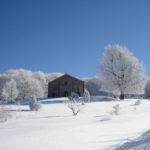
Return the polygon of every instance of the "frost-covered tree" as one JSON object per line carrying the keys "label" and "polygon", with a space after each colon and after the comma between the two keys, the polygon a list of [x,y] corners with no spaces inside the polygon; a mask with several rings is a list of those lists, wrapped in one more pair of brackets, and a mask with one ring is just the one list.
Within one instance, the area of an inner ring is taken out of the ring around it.
{"label": "frost-covered tree", "polygon": [[52,81],[58,78],[64,74],[61,73],[53,73],[49,74],[45,74],[46,80],[47,83]]}
{"label": "frost-covered tree", "polygon": [[89,79],[91,78],[83,78],[82,80],[84,81],[86,88],[89,92],[91,96],[105,95],[109,94],[103,91],[101,91],[101,87],[103,86],[103,81],[101,77],[95,77],[93,78]]}
{"label": "frost-covered tree", "polygon": [[9,94],[7,90],[7,87],[4,85],[1,92],[1,99],[3,102],[7,102],[9,98]]}
{"label": "frost-covered tree", "polygon": [[9,100],[13,102],[15,99],[16,97],[17,99],[18,93],[18,92],[15,80],[13,79],[9,80],[11,81],[5,83],[4,88],[2,90],[2,95],[3,97],[6,101]]}
{"label": "frost-covered tree", "polygon": [[43,95],[43,90],[39,82],[36,80],[32,78],[26,78],[25,80],[21,80],[16,83],[18,83],[17,85],[19,89],[19,92],[18,99],[25,99],[29,97],[31,95],[36,95],[38,97],[42,97]]}
{"label": "frost-covered tree", "polygon": [[83,96],[84,103],[85,102],[90,102],[90,95],[88,91],[86,90],[85,89]]}
{"label": "frost-covered tree", "polygon": [[0,100],[1,100],[5,97],[2,97],[2,90],[4,86],[4,84],[12,79],[14,79],[16,82],[17,88],[19,92],[17,99],[25,99],[29,97],[31,95],[36,95],[38,97],[46,97],[48,92],[48,82],[49,82],[56,79],[62,75],[64,74],[60,73],[56,73],[46,74],[42,72],[34,72],[27,70],[22,69],[12,70],[12,69],[7,71],[2,74],[0,74]]}
{"label": "frost-covered tree", "polygon": [[29,97],[31,95],[35,95],[37,97],[42,97],[43,95],[43,90],[38,80],[33,77],[33,73],[30,71],[20,70],[18,77],[16,78],[17,86],[18,90],[19,88],[19,92],[18,99],[25,99]]}
{"label": "frost-covered tree", "polygon": [[139,63],[137,58],[133,56],[133,52],[132,54],[126,47],[124,47],[117,45],[109,45],[105,47],[104,55],[100,66],[98,66],[98,70],[104,82],[104,85],[106,85],[102,87],[106,89],[110,92],[112,92],[117,95],[120,95],[120,99],[124,99],[124,94],[139,94],[143,93],[144,87],[146,82],[146,78],[144,73],[145,71],[143,66],[142,63]]}
{"label": "frost-covered tree", "polygon": [[48,87],[47,89],[48,85],[46,82],[46,77],[44,73],[39,71],[40,72],[34,72],[33,75],[34,78],[37,79],[41,86],[43,90],[43,96],[46,97],[48,92]]}

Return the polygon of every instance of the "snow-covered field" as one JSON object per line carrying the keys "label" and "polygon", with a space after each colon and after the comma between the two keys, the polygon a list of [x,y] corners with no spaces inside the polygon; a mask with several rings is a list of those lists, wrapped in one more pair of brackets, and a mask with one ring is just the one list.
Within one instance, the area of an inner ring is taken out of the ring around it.
{"label": "snow-covered field", "polygon": [[[21,101],[21,106],[17,106],[13,105],[11,107],[13,114],[14,112],[15,117],[5,123],[0,123],[0,150],[111,150],[117,146],[129,141],[138,137],[146,131],[150,129],[150,100],[142,100],[142,104],[136,107],[134,104],[136,100],[132,99],[127,99],[123,101],[114,101],[113,99],[102,97],[93,97],[94,102],[86,104],[81,113],[80,112],[77,116],[73,116],[71,110],[62,103],[62,101],[68,98],[42,99],[38,100],[43,104],[43,108],[40,112],[30,111],[27,100]],[[117,104],[121,105],[120,115],[111,115],[110,116],[108,112],[112,110],[112,106]],[[102,121],[108,116],[112,119],[106,121]],[[18,112],[13,111],[14,110],[22,109]]]}

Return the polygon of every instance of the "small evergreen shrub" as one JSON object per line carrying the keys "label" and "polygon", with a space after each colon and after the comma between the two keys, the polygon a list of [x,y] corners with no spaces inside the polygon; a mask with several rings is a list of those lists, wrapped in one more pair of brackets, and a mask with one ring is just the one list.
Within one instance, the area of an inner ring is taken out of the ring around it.
{"label": "small evergreen shrub", "polygon": [[88,91],[85,91],[83,95],[83,98],[84,102],[90,102],[90,95]]}
{"label": "small evergreen shrub", "polygon": [[42,107],[41,103],[37,102],[37,100],[35,96],[31,96],[29,99],[29,108],[33,111],[37,111],[41,110]]}

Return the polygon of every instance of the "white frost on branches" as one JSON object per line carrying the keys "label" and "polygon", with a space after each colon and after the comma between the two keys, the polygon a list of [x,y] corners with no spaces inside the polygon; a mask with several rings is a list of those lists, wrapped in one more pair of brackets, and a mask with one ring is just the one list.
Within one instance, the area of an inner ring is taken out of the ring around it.
{"label": "white frost on branches", "polygon": [[48,89],[48,82],[52,81],[52,80],[56,79],[62,75],[64,74],[58,73],[45,74],[42,72],[34,72],[27,70],[21,69],[17,69],[19,70],[9,70],[2,74],[0,74],[0,99],[2,100],[7,98],[6,92],[7,91],[3,89],[5,83],[10,81],[11,79],[15,80],[18,91],[18,95],[16,99],[20,99],[19,100],[23,99],[27,99],[30,95],[34,95],[37,97],[47,97]]}
{"label": "white frost on branches", "polygon": [[90,79],[88,78],[84,78],[82,79],[85,83],[86,88],[89,92],[91,96],[94,96],[103,95],[103,91],[100,91],[101,88],[103,84],[103,81],[101,77],[95,77]]}
{"label": "white frost on branches", "polygon": [[12,79],[8,82],[6,82],[2,90],[2,97],[3,97],[5,101],[9,101],[9,100],[13,102],[14,102],[15,98],[17,98],[18,94],[18,92],[15,80],[13,79]]}
{"label": "white frost on branches", "polygon": [[70,100],[64,101],[64,104],[69,108],[70,108],[74,116],[76,116],[80,111],[81,113],[81,111],[83,107],[84,106],[82,101],[78,99],[80,98],[79,97],[78,94],[77,94],[73,92],[72,92],[70,96],[67,98]]}
{"label": "white frost on branches", "polygon": [[100,66],[98,66],[98,70],[101,76],[104,81],[104,84],[103,89],[108,90],[106,91],[112,92],[116,95],[120,95],[120,99],[124,99],[124,94],[141,94],[144,92],[144,88],[147,80],[144,73],[145,71],[144,67],[142,63],[139,63],[137,58],[133,56],[133,52],[132,54],[126,47],[124,47],[117,45],[109,45],[105,47],[104,55]]}

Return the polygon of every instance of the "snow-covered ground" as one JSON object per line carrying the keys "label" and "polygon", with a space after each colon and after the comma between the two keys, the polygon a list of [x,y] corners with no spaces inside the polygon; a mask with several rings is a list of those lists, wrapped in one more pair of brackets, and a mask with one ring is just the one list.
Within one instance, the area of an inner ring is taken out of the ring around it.
{"label": "snow-covered ground", "polygon": [[[150,100],[142,100],[142,104],[136,107],[134,104],[136,100],[132,99],[127,99],[123,101],[119,101],[105,97],[92,97],[93,102],[86,104],[81,113],[80,112],[77,116],[73,116],[71,110],[62,103],[62,101],[68,98],[43,99],[39,99],[43,105],[43,109],[40,112],[30,111],[27,100],[21,101],[21,106],[17,106],[13,105],[11,107],[13,114],[14,112],[15,117],[5,123],[0,123],[0,149],[3,150],[110,150],[114,149],[118,145],[122,146],[116,150],[125,150],[125,144],[123,145],[122,144],[130,141],[138,137],[148,130],[150,129]],[[112,116],[110,114],[110,120],[102,121],[109,116],[109,112],[112,110],[112,106],[117,104],[121,105],[120,115]],[[14,110],[22,109],[18,112],[13,111]],[[129,144],[133,145],[133,141]],[[140,138],[137,139],[140,141]]]}

